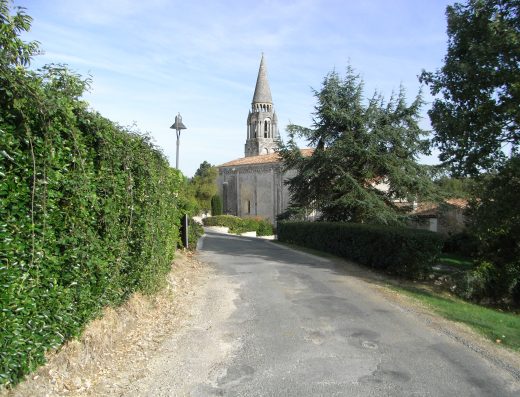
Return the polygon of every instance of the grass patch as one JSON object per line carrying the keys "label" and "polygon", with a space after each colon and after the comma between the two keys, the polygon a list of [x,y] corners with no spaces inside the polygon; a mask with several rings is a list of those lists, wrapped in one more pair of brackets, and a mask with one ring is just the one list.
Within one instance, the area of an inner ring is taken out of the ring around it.
{"label": "grass patch", "polygon": [[474,329],[489,339],[495,342],[499,339],[501,344],[519,352],[520,350],[520,315],[512,313],[507,313],[484,307],[455,298],[436,294],[432,292],[417,288],[409,287],[398,287],[390,284],[389,287],[395,290],[418,300],[425,304],[435,312],[450,320],[466,324]]}
{"label": "grass patch", "polygon": [[475,266],[474,261],[470,258],[465,257],[460,255],[444,253],[438,258],[438,264],[442,265],[449,266],[462,270],[472,270]]}

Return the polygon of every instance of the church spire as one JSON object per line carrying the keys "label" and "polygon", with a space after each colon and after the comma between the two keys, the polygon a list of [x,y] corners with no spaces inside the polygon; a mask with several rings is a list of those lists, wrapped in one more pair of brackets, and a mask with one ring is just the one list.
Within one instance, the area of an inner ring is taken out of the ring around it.
{"label": "church spire", "polygon": [[252,103],[255,104],[259,103],[266,104],[272,104],[272,100],[271,93],[267,76],[267,69],[266,67],[263,52],[261,60],[255,89]]}
{"label": "church spire", "polygon": [[267,70],[263,53],[262,55],[251,108],[248,114],[247,121],[247,137],[245,147],[245,157],[254,156],[272,153],[276,151],[279,137],[277,122],[277,118],[272,101],[271,93],[267,77]]}

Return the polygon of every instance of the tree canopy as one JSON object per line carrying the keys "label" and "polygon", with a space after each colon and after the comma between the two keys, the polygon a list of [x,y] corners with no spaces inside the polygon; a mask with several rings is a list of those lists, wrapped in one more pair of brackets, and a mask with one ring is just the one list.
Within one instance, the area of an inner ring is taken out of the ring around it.
{"label": "tree canopy", "polygon": [[[335,70],[325,77],[321,90],[313,92],[317,100],[312,129],[294,125],[288,125],[289,139],[287,143],[280,142],[279,151],[286,170],[296,170],[296,175],[287,181],[291,195],[291,203],[288,214],[311,209],[317,210],[325,220],[338,221],[365,222],[387,224],[400,222],[401,215],[395,200],[402,199],[410,202],[432,193],[432,186],[425,167],[416,162],[418,155],[428,153],[428,143],[423,137],[427,134],[418,126],[419,114],[422,103],[420,93],[408,106],[403,88],[387,101],[377,92],[366,102],[363,95],[363,82],[350,66],[343,79]],[[315,150],[311,156],[306,157],[302,155],[295,141],[296,137],[304,138]]]}
{"label": "tree canopy", "polygon": [[208,212],[211,208],[211,199],[217,192],[216,179],[218,175],[218,172],[216,168],[206,161],[202,162],[191,180],[190,185],[193,190],[193,194],[198,203],[199,209]]}
{"label": "tree canopy", "polygon": [[520,42],[520,0],[470,0],[465,3],[456,3],[446,9],[447,20],[448,46],[443,67],[435,72],[423,72],[419,79],[430,87],[433,96],[439,96],[434,102],[429,114],[435,134],[433,142],[441,151],[440,160],[451,166],[454,173],[472,175],[492,169],[501,164],[509,157],[518,152],[520,135]]}

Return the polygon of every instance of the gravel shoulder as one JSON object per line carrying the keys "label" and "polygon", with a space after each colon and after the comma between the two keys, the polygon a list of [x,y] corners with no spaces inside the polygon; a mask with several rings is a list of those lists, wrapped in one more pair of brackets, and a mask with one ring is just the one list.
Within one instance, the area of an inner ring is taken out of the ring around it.
{"label": "gravel shoulder", "polygon": [[69,342],[59,350],[48,354],[48,363],[12,390],[0,390],[0,396],[19,397],[46,396],[72,396],[171,395],[173,389],[176,395],[183,395],[177,391],[187,390],[194,378],[207,375],[233,348],[234,341],[228,341],[213,324],[224,319],[234,310],[235,286],[225,280],[220,279],[211,268],[190,255],[178,253],[168,278],[167,287],[157,295],[148,297],[136,294],[125,304],[116,310],[107,309],[101,318],[90,323],[80,339]]}

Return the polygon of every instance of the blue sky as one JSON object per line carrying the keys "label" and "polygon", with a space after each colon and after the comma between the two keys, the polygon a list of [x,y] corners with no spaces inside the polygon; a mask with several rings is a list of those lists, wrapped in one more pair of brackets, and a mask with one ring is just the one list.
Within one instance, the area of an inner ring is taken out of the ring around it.
{"label": "blue sky", "polygon": [[[364,79],[367,97],[377,90],[387,98],[403,84],[411,101],[421,87],[416,76],[424,69],[431,71],[440,67],[446,51],[446,31],[445,8],[452,1],[434,0],[330,0],[263,1],[75,0],[15,0],[14,4],[25,7],[34,20],[28,39],[39,40],[44,54],[33,60],[33,68],[49,63],[66,63],[76,72],[93,78],[92,88],[86,97],[92,108],[119,124],[128,125],[136,124],[140,130],[149,132],[174,166],[175,162],[175,132],[169,128],[179,111],[187,128],[181,135],[180,169],[190,177],[204,160],[217,165],[243,156],[246,133],[246,120],[254,90],[261,54],[265,54],[274,105],[279,117],[279,126],[282,137],[289,122],[310,127],[314,103],[312,88],[319,89],[324,76],[334,69],[342,74],[349,62]],[[423,127],[428,129],[427,104],[424,109]],[[426,88],[424,98],[431,101]],[[435,158],[422,160],[431,163]]]}

